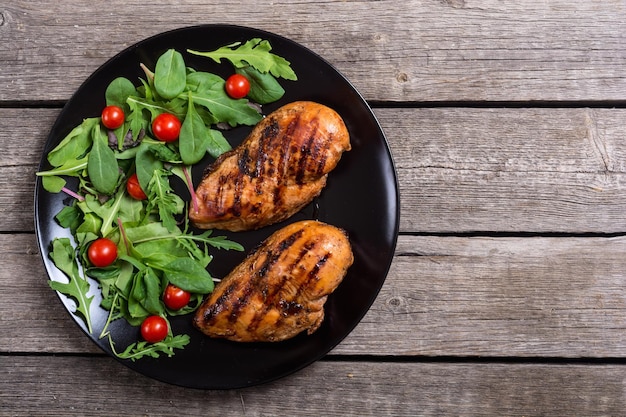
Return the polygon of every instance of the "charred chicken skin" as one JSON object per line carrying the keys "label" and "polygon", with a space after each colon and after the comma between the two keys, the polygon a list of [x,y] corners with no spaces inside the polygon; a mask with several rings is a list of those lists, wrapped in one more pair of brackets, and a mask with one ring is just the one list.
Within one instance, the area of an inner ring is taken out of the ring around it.
{"label": "charred chicken skin", "polygon": [[324,318],[324,305],[328,297],[342,281],[354,258],[348,238],[343,230],[319,221],[307,220],[291,224],[277,231],[268,238],[216,286],[214,290],[195,313],[193,324],[208,336],[242,342],[274,342],[291,338],[304,331],[311,334],[318,329]]}
{"label": "charred chicken skin", "polygon": [[298,101],[286,105],[273,112],[256,125],[248,137],[236,148],[223,154],[206,170],[203,178],[196,191],[195,200],[189,215],[190,219],[195,226],[205,229],[213,228],[234,231],[252,230],[284,220],[296,213],[319,195],[326,183],[328,173],[335,168],[343,152],[351,149],[349,134],[341,117],[331,108],[314,102]]}

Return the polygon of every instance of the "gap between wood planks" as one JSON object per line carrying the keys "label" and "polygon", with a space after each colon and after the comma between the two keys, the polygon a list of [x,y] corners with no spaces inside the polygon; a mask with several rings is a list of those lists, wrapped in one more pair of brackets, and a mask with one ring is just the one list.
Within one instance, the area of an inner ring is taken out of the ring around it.
{"label": "gap between wood planks", "polygon": [[[613,109],[626,109],[626,100],[588,100],[584,101],[574,100],[545,100],[497,101],[388,101],[366,100],[369,106],[373,108],[444,108],[449,107],[472,108],[580,108]],[[58,100],[54,101],[21,100],[0,101],[0,109],[7,108],[19,108],[23,109],[32,108],[63,108],[67,102]]]}

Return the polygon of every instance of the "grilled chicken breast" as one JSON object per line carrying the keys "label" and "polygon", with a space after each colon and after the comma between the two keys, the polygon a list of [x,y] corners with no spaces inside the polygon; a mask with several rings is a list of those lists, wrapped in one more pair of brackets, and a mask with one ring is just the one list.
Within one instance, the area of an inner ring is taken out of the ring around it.
{"label": "grilled chicken breast", "polygon": [[297,212],[319,195],[325,185],[328,173],[335,168],[343,152],[351,149],[348,131],[341,117],[331,108],[314,102],[298,101],[283,106],[260,121],[240,146],[220,156],[207,170],[196,191],[195,200],[189,215],[190,219],[195,226],[206,229],[213,228],[233,231],[252,230],[284,220]]}
{"label": "grilled chicken breast", "polygon": [[213,291],[194,314],[194,325],[208,336],[243,342],[273,342],[291,338],[305,330],[309,335],[318,329],[324,318],[324,305],[327,298],[340,284],[353,261],[353,255],[348,238],[343,230],[319,221],[307,220],[291,224],[276,232],[267,239],[215,287]]}

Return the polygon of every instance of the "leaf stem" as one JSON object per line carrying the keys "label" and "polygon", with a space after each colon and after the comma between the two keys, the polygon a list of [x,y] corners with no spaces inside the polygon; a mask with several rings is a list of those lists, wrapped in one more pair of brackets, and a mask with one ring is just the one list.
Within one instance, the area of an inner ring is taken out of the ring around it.
{"label": "leaf stem", "polygon": [[196,197],[196,194],[193,186],[192,179],[187,166],[183,166],[182,170],[186,179],[187,185],[190,193],[192,205],[192,208],[195,214],[198,212],[198,205]]}
{"label": "leaf stem", "polygon": [[65,187],[62,187],[61,191],[71,196],[80,201],[84,201],[85,199],[84,197]]}

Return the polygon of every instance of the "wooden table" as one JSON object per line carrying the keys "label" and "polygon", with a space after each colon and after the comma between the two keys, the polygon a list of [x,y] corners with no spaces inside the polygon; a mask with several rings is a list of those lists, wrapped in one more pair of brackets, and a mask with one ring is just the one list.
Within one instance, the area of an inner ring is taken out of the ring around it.
{"label": "wooden table", "polygon": [[[523,415],[623,415],[626,409],[626,51],[626,4],[622,1],[524,1],[464,0],[239,2],[163,1],[142,2],[113,0],[106,2],[12,0],[0,2],[0,219],[4,260],[0,275],[0,415],[178,415]],[[374,305],[356,329],[325,358],[286,378],[257,387],[228,391],[203,391],[172,386],[139,375],[104,355],[72,322],[47,283],[33,228],[33,197],[35,174],[49,129],[70,96],[96,68],[129,45],[165,30],[205,23],[229,23],[261,28],[295,40],[327,59],[350,80],[371,104],[388,138],[397,169],[401,194],[401,225],[396,254],[387,279]]]}

